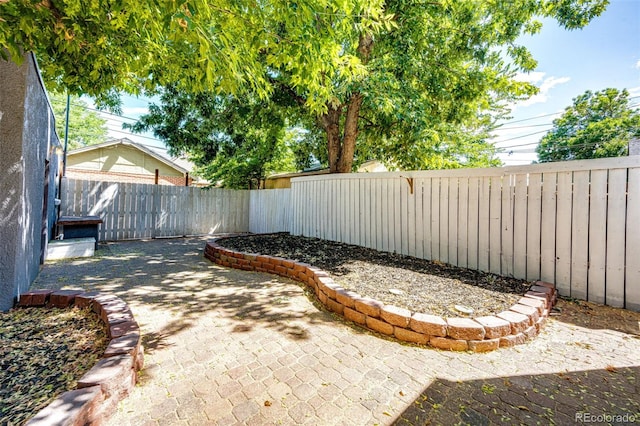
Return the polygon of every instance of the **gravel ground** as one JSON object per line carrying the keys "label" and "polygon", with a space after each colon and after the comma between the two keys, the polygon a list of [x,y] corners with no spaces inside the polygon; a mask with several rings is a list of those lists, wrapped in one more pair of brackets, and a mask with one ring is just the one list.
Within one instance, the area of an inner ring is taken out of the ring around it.
{"label": "gravel ground", "polygon": [[15,425],[22,424],[51,402],[56,397],[66,391],[75,389],[78,380],[87,371],[95,365],[107,346],[106,330],[100,318],[88,309],[52,309],[35,307],[15,309],[4,313],[0,312],[0,425]]}
{"label": "gravel ground", "polygon": [[495,314],[507,309],[518,301],[531,284],[525,281],[457,267],[407,256],[381,252],[367,248],[319,239],[280,234],[238,236],[218,241],[222,246],[239,251],[276,256],[311,264],[324,270],[340,285],[363,296],[374,298],[384,303],[406,308],[414,312],[428,313],[447,317],[466,315],[455,307],[460,306],[472,309],[471,317]]}

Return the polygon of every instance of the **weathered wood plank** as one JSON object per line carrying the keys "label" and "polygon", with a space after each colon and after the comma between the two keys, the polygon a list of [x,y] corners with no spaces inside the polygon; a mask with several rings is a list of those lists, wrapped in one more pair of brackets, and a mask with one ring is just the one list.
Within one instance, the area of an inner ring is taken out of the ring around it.
{"label": "weathered wood plank", "polygon": [[557,175],[557,195],[556,226],[556,287],[561,295],[570,296],[571,270],[571,262],[572,198],[572,172],[564,172]]}
{"label": "weathered wood plank", "polygon": [[448,246],[448,263],[454,265],[458,265],[458,236],[459,224],[458,217],[459,185],[458,177],[453,179],[449,179],[449,183],[448,218],[448,232],[447,236]]}
{"label": "weathered wood plank", "polygon": [[513,274],[516,278],[525,279],[527,274],[527,248],[528,232],[527,228],[528,222],[528,176],[524,174],[519,174],[515,176],[515,185],[513,215]]}
{"label": "weathered wood plank", "polygon": [[624,307],[625,287],[625,246],[626,240],[625,236],[626,226],[626,205],[627,169],[609,170],[608,194],[607,231],[607,257],[606,280],[606,304],[615,307]]}
{"label": "weathered wood plank", "polygon": [[589,171],[576,171],[573,175],[573,195],[572,218],[571,261],[571,297],[577,298],[585,300],[587,296],[588,264],[589,222],[589,185],[590,175]]}
{"label": "weathered wood plank", "polygon": [[542,199],[541,222],[541,279],[548,282],[555,283],[555,265],[556,223],[557,199],[557,173],[544,173],[542,176]]}
{"label": "weathered wood plank", "polygon": [[640,311],[640,227],[639,223],[640,215],[640,168],[631,168],[628,172],[628,183],[626,233],[626,266],[625,308],[636,311]]}
{"label": "weathered wood plank", "polygon": [[542,175],[538,173],[528,175],[527,214],[526,260],[527,258],[526,273],[526,278],[529,282],[541,279],[540,273],[541,257],[541,233],[542,189]]}
{"label": "weathered wood plank", "polygon": [[490,196],[491,190],[491,181],[489,177],[485,177],[480,180],[479,192],[478,223],[478,267],[479,271],[490,272],[490,234],[491,216],[490,212],[491,202]]}
{"label": "weathered wood plank", "polygon": [[501,243],[502,235],[502,177],[500,176],[490,177],[490,198],[489,213],[490,217],[489,232],[489,271],[495,274],[501,274],[502,271],[501,267],[502,249]]}
{"label": "weathered wood plank", "polygon": [[479,222],[479,192],[480,178],[474,177],[469,179],[468,188],[467,219],[467,267],[471,269],[478,269],[478,235],[480,223]]}

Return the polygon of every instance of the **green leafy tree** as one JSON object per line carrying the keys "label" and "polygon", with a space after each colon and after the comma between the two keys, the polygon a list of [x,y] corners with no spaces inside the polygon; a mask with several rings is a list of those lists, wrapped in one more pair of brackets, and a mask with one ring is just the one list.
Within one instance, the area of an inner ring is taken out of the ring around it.
{"label": "green leafy tree", "polygon": [[[532,70],[537,64],[525,47],[514,44],[522,33],[536,33],[542,25],[534,19],[539,16],[556,18],[566,28],[580,28],[604,10],[607,0],[517,1],[492,2],[477,0],[427,2],[419,0],[390,0],[385,2],[383,14],[393,16],[393,23],[374,32],[356,26],[340,33],[344,52],[357,58],[366,72],[360,76],[345,78],[339,73],[325,76],[332,88],[330,101],[325,103],[318,120],[326,135],[329,167],[332,172],[351,172],[355,163],[373,157],[393,167],[418,169],[496,164],[493,148],[486,142],[487,132],[495,118],[506,112],[505,106],[507,102],[528,97],[537,90],[529,84],[516,82],[513,78],[517,72]],[[279,69],[273,75],[278,84],[288,87],[307,103],[316,96],[313,89]]]}
{"label": "green leafy tree", "polygon": [[518,1],[446,0],[435,2],[419,0],[279,0],[251,1],[159,0],[155,2],[133,2],[126,0],[75,0],[55,1],[12,0],[0,2],[0,53],[4,47],[15,60],[26,50],[36,51],[47,79],[76,93],[89,93],[108,105],[117,105],[113,91],[122,90],[134,93],[173,84],[186,91],[246,96],[249,92],[267,100],[272,92],[287,91],[315,117],[326,138],[328,164],[332,172],[350,172],[356,162],[373,155],[392,166],[407,168],[471,165],[494,160],[484,136],[493,119],[505,112],[505,103],[534,94],[535,87],[512,79],[518,71],[530,71],[537,65],[527,49],[514,43],[522,33],[536,33],[541,26],[536,17],[553,17],[568,29],[579,28],[604,11],[608,0],[522,0]]}
{"label": "green leafy tree", "polygon": [[[94,111],[89,110],[86,102],[76,96],[72,96],[70,100],[69,119],[69,128],[68,149],[74,149],[86,146],[105,142],[108,131],[106,125],[106,120],[103,119]],[[54,114],[56,121],[56,130],[61,140],[65,137],[67,97],[66,95],[51,93],[50,97]]]}
{"label": "green leafy tree", "polygon": [[155,136],[163,140],[170,149],[170,153],[175,156],[186,155],[198,166],[197,173],[215,184],[230,188],[257,188],[267,174],[285,171],[293,171],[308,164],[313,154],[313,147],[317,146],[318,135],[304,130],[301,124],[304,117],[296,119],[299,109],[291,98],[276,91],[266,100],[252,96],[239,97],[218,95],[208,92],[194,94],[169,86],[163,90],[159,105],[151,104],[149,113],[141,117],[138,122],[127,127],[136,132],[153,131]]}
{"label": "green leafy tree", "polygon": [[640,113],[630,105],[628,91],[611,88],[596,92],[587,91],[573,100],[573,105],[565,109],[564,114],[553,122],[553,129],[544,136],[536,149],[540,162],[546,162],[624,156],[628,155],[628,144],[631,139],[640,137]]}
{"label": "green leafy tree", "polygon": [[373,31],[391,18],[381,15],[383,0],[299,0],[293,3],[288,0],[245,1],[171,0],[144,1],[118,0],[13,0],[0,2],[0,55],[20,62],[24,52],[31,51],[36,53],[45,78],[52,89],[66,89],[76,94],[89,94],[101,103],[117,109],[119,90],[135,94],[169,84],[177,84],[188,90],[199,91],[214,89],[230,93],[252,91],[266,97],[270,88],[264,68],[286,69],[290,76],[313,91],[316,100],[308,103],[318,106],[330,99],[331,87],[325,84],[324,76],[336,74],[359,76],[363,72],[357,59],[342,49],[340,34],[355,27]]}

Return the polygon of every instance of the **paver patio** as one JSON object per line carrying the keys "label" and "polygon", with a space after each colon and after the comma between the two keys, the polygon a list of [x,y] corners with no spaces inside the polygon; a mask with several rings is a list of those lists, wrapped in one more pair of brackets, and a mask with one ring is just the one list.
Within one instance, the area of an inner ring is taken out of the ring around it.
{"label": "paver patio", "polygon": [[512,423],[571,424],[593,420],[640,420],[640,313],[604,308],[589,309],[560,301],[561,314],[552,318],[538,338],[524,345],[483,354],[457,353],[404,345],[382,338],[345,323],[313,304],[298,283],[270,275],[222,268],[202,258],[206,238],[175,239],[116,243],[101,246],[97,257],[46,264],[32,288],[78,288],[115,293],[129,304],[142,329],[146,364],[135,391],[121,404],[109,423],[115,425],[296,424],[335,425],[412,424],[471,424]]}

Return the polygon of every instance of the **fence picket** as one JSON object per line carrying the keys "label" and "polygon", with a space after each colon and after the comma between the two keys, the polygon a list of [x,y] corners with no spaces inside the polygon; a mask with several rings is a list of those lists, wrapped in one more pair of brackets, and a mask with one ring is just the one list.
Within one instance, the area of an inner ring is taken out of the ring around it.
{"label": "fence picket", "polygon": [[467,267],[471,269],[478,269],[478,238],[479,226],[480,226],[478,205],[479,201],[479,187],[480,181],[476,176],[469,179],[468,187],[467,220]]}
{"label": "fence picket", "polygon": [[607,226],[607,257],[606,280],[606,304],[615,307],[624,307],[625,285],[625,274],[624,270],[625,258],[625,247],[626,201],[627,169],[609,170]]}
{"label": "fence picket", "polygon": [[541,279],[546,282],[555,283],[556,224],[557,198],[557,173],[550,172],[548,173],[543,173],[542,195],[541,228]]}
{"label": "fence picket", "polygon": [[588,264],[589,196],[589,184],[590,175],[589,171],[575,171],[573,177],[573,201],[572,212],[571,267],[571,289],[570,294],[574,297],[586,300],[587,294]]}
{"label": "fence picket", "polygon": [[525,279],[527,275],[527,246],[528,234],[527,230],[528,220],[528,176],[524,174],[519,174],[515,176],[515,184],[513,214],[513,275],[517,278]]}
{"label": "fence picket", "polygon": [[527,226],[526,249],[526,279],[530,281],[539,280],[541,276],[540,274],[541,258],[540,254],[541,242],[541,222],[542,200],[542,175],[538,173],[534,173],[528,175],[527,208]]}
{"label": "fence picket", "polygon": [[629,169],[628,178],[627,212],[626,223],[627,230],[626,233],[626,271],[625,308],[640,311],[640,227],[638,222],[640,218],[640,168]]}
{"label": "fence picket", "polygon": [[556,286],[561,295],[570,295],[571,270],[571,232],[572,228],[571,224],[572,216],[572,172],[564,172],[558,174],[557,187],[556,238]]}
{"label": "fence picket", "polygon": [[478,217],[479,221],[478,232],[478,267],[479,271],[490,272],[490,230],[491,218],[490,209],[491,201],[490,197],[491,187],[491,182],[490,177],[483,177],[479,183],[479,213]]}
{"label": "fence picket", "polygon": [[458,232],[459,230],[458,215],[459,185],[459,179],[451,179],[449,186],[449,198],[448,202],[449,208],[448,217],[448,231],[447,235],[448,247],[448,263],[454,265],[458,265]]}
{"label": "fence picket", "polygon": [[493,176],[490,181],[490,198],[489,212],[490,216],[489,233],[489,271],[495,274],[501,274],[501,265],[502,251],[501,242],[502,232],[501,228],[502,216],[502,178],[499,176]]}

